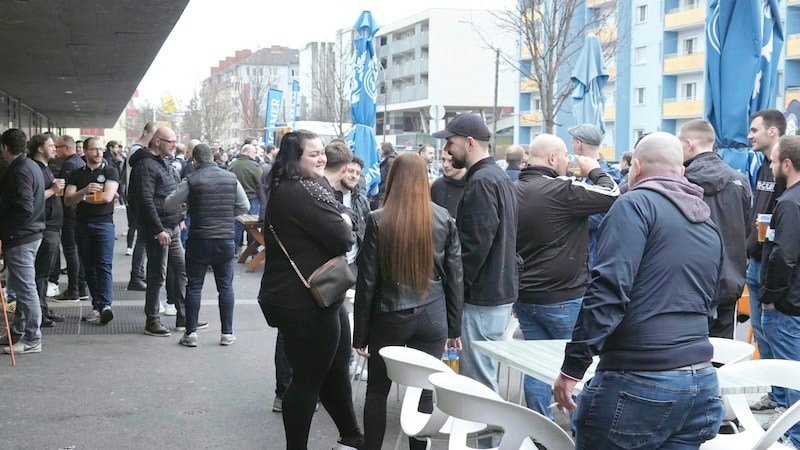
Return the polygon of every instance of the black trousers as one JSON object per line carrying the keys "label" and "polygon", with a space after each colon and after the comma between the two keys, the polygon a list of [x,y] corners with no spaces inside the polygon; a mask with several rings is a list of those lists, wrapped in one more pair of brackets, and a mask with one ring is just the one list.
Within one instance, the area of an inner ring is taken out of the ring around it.
{"label": "black trousers", "polygon": [[59,253],[60,235],[59,231],[55,230],[44,230],[42,240],[35,259],[35,277],[37,290],[39,297],[43,320],[49,314],[49,309],[46,298],[47,284],[51,269]]}
{"label": "black trousers", "polygon": [[736,303],[726,302],[721,304],[717,305],[717,318],[715,319],[709,320],[709,336],[733,339],[736,319],[734,313],[735,313]]}
{"label": "black trousers", "polygon": [[341,304],[326,308],[317,308],[310,310],[295,310],[268,305],[261,303],[261,308],[270,326],[277,327],[284,340],[286,355],[292,370],[292,379],[283,396],[282,412],[288,450],[306,450],[310,426],[318,398],[337,426],[341,437],[348,438],[359,436],[361,432],[356,419],[352,398],[352,393],[349,375],[350,344],[351,340],[349,322],[344,308]]}
{"label": "black trousers", "polygon": [[74,219],[69,219],[65,217],[63,223],[61,238],[61,242],[67,267],[68,283],[68,292],[75,294],[86,292],[87,284],[85,277],[85,273],[79,258],[75,237],[76,223]]}
{"label": "black trousers", "polygon": [[[442,356],[447,336],[446,302],[442,299],[420,307],[376,315],[371,320],[368,347],[369,352],[367,389],[364,413],[364,421],[366,448],[377,450],[382,448],[386,425],[387,397],[391,387],[391,381],[388,377],[385,363],[378,351],[385,346],[405,346],[419,350],[438,358]],[[420,399],[419,412],[432,412],[432,392],[425,390]],[[409,438],[409,449],[414,450],[423,449],[427,446],[425,442]]]}

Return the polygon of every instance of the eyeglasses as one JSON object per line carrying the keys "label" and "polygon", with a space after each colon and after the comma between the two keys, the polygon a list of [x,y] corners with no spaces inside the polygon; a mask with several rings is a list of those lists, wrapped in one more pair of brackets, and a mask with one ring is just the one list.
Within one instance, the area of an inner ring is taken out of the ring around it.
{"label": "eyeglasses", "polygon": [[60,144],[62,145],[56,145],[55,147],[56,149],[60,148],[69,147],[65,144]]}
{"label": "eyeglasses", "polygon": [[93,152],[103,152],[105,149],[101,147],[97,148],[86,148],[85,147],[84,152],[88,151]]}
{"label": "eyeglasses", "polygon": [[176,140],[170,140],[160,137],[155,137],[160,140],[161,140],[170,144],[175,144],[178,142],[177,138]]}

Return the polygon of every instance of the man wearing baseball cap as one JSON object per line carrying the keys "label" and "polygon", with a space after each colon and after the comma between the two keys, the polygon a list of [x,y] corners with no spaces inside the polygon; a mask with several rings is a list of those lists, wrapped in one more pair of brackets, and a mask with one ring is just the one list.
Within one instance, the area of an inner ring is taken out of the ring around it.
{"label": "man wearing baseball cap", "polygon": [[[611,177],[615,183],[619,184],[621,179],[621,174],[619,170],[614,168],[603,159],[599,151],[599,146],[602,144],[603,134],[598,126],[587,123],[572,126],[567,130],[572,137],[572,147],[574,154],[593,158],[597,161],[602,171]],[[589,217],[589,269],[593,268],[597,250],[597,243],[600,223],[606,214],[596,214]],[[591,180],[586,180],[591,184]]]}
{"label": "man wearing baseball cap", "polygon": [[499,340],[510,318],[512,304],[516,299],[518,291],[518,272],[516,254],[516,233],[517,215],[513,184],[489,152],[491,133],[480,115],[466,112],[451,119],[444,130],[434,133],[433,137],[447,140],[444,150],[452,156],[452,166],[458,169],[468,168],[463,195],[458,207],[457,220],[462,247],[462,257],[464,276],[464,298],[461,341],[463,348],[460,358],[460,372],[498,391],[496,363],[489,357],[479,353],[471,348],[471,342],[481,340]]}

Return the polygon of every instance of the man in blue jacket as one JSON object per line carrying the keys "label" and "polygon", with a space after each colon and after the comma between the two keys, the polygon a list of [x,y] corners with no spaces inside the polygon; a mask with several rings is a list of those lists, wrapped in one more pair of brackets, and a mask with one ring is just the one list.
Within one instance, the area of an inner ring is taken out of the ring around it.
{"label": "man in blue jacket", "polygon": [[[708,339],[708,319],[718,283],[723,254],[722,238],[702,197],[703,190],[683,177],[683,157],[680,141],[669,133],[657,132],[644,137],[636,149],[630,174],[632,190],[615,201],[601,225],[597,259],[586,295],[554,389],[554,397],[560,407],[575,410],[576,448],[665,448],[669,446],[696,448],[716,435],[724,413],[716,371],[710,361],[714,350]],[[598,353],[601,357],[596,374],[583,390],[575,403],[571,392]]]}

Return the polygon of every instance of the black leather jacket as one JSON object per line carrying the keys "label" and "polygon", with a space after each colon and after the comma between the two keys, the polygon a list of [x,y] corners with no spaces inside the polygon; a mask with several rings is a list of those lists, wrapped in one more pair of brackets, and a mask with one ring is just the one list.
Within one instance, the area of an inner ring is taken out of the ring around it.
{"label": "black leather jacket", "polygon": [[378,243],[379,225],[382,214],[382,209],[371,212],[367,220],[366,233],[358,261],[359,268],[354,309],[354,324],[353,345],[356,349],[368,346],[371,318],[377,314],[398,311],[426,305],[438,301],[446,301],[448,338],[461,337],[461,313],[463,302],[463,273],[458,232],[455,223],[446,209],[431,203],[433,211],[434,247],[434,269],[435,273],[425,296],[418,296],[410,287],[403,285],[392,285],[383,282],[379,266]]}

